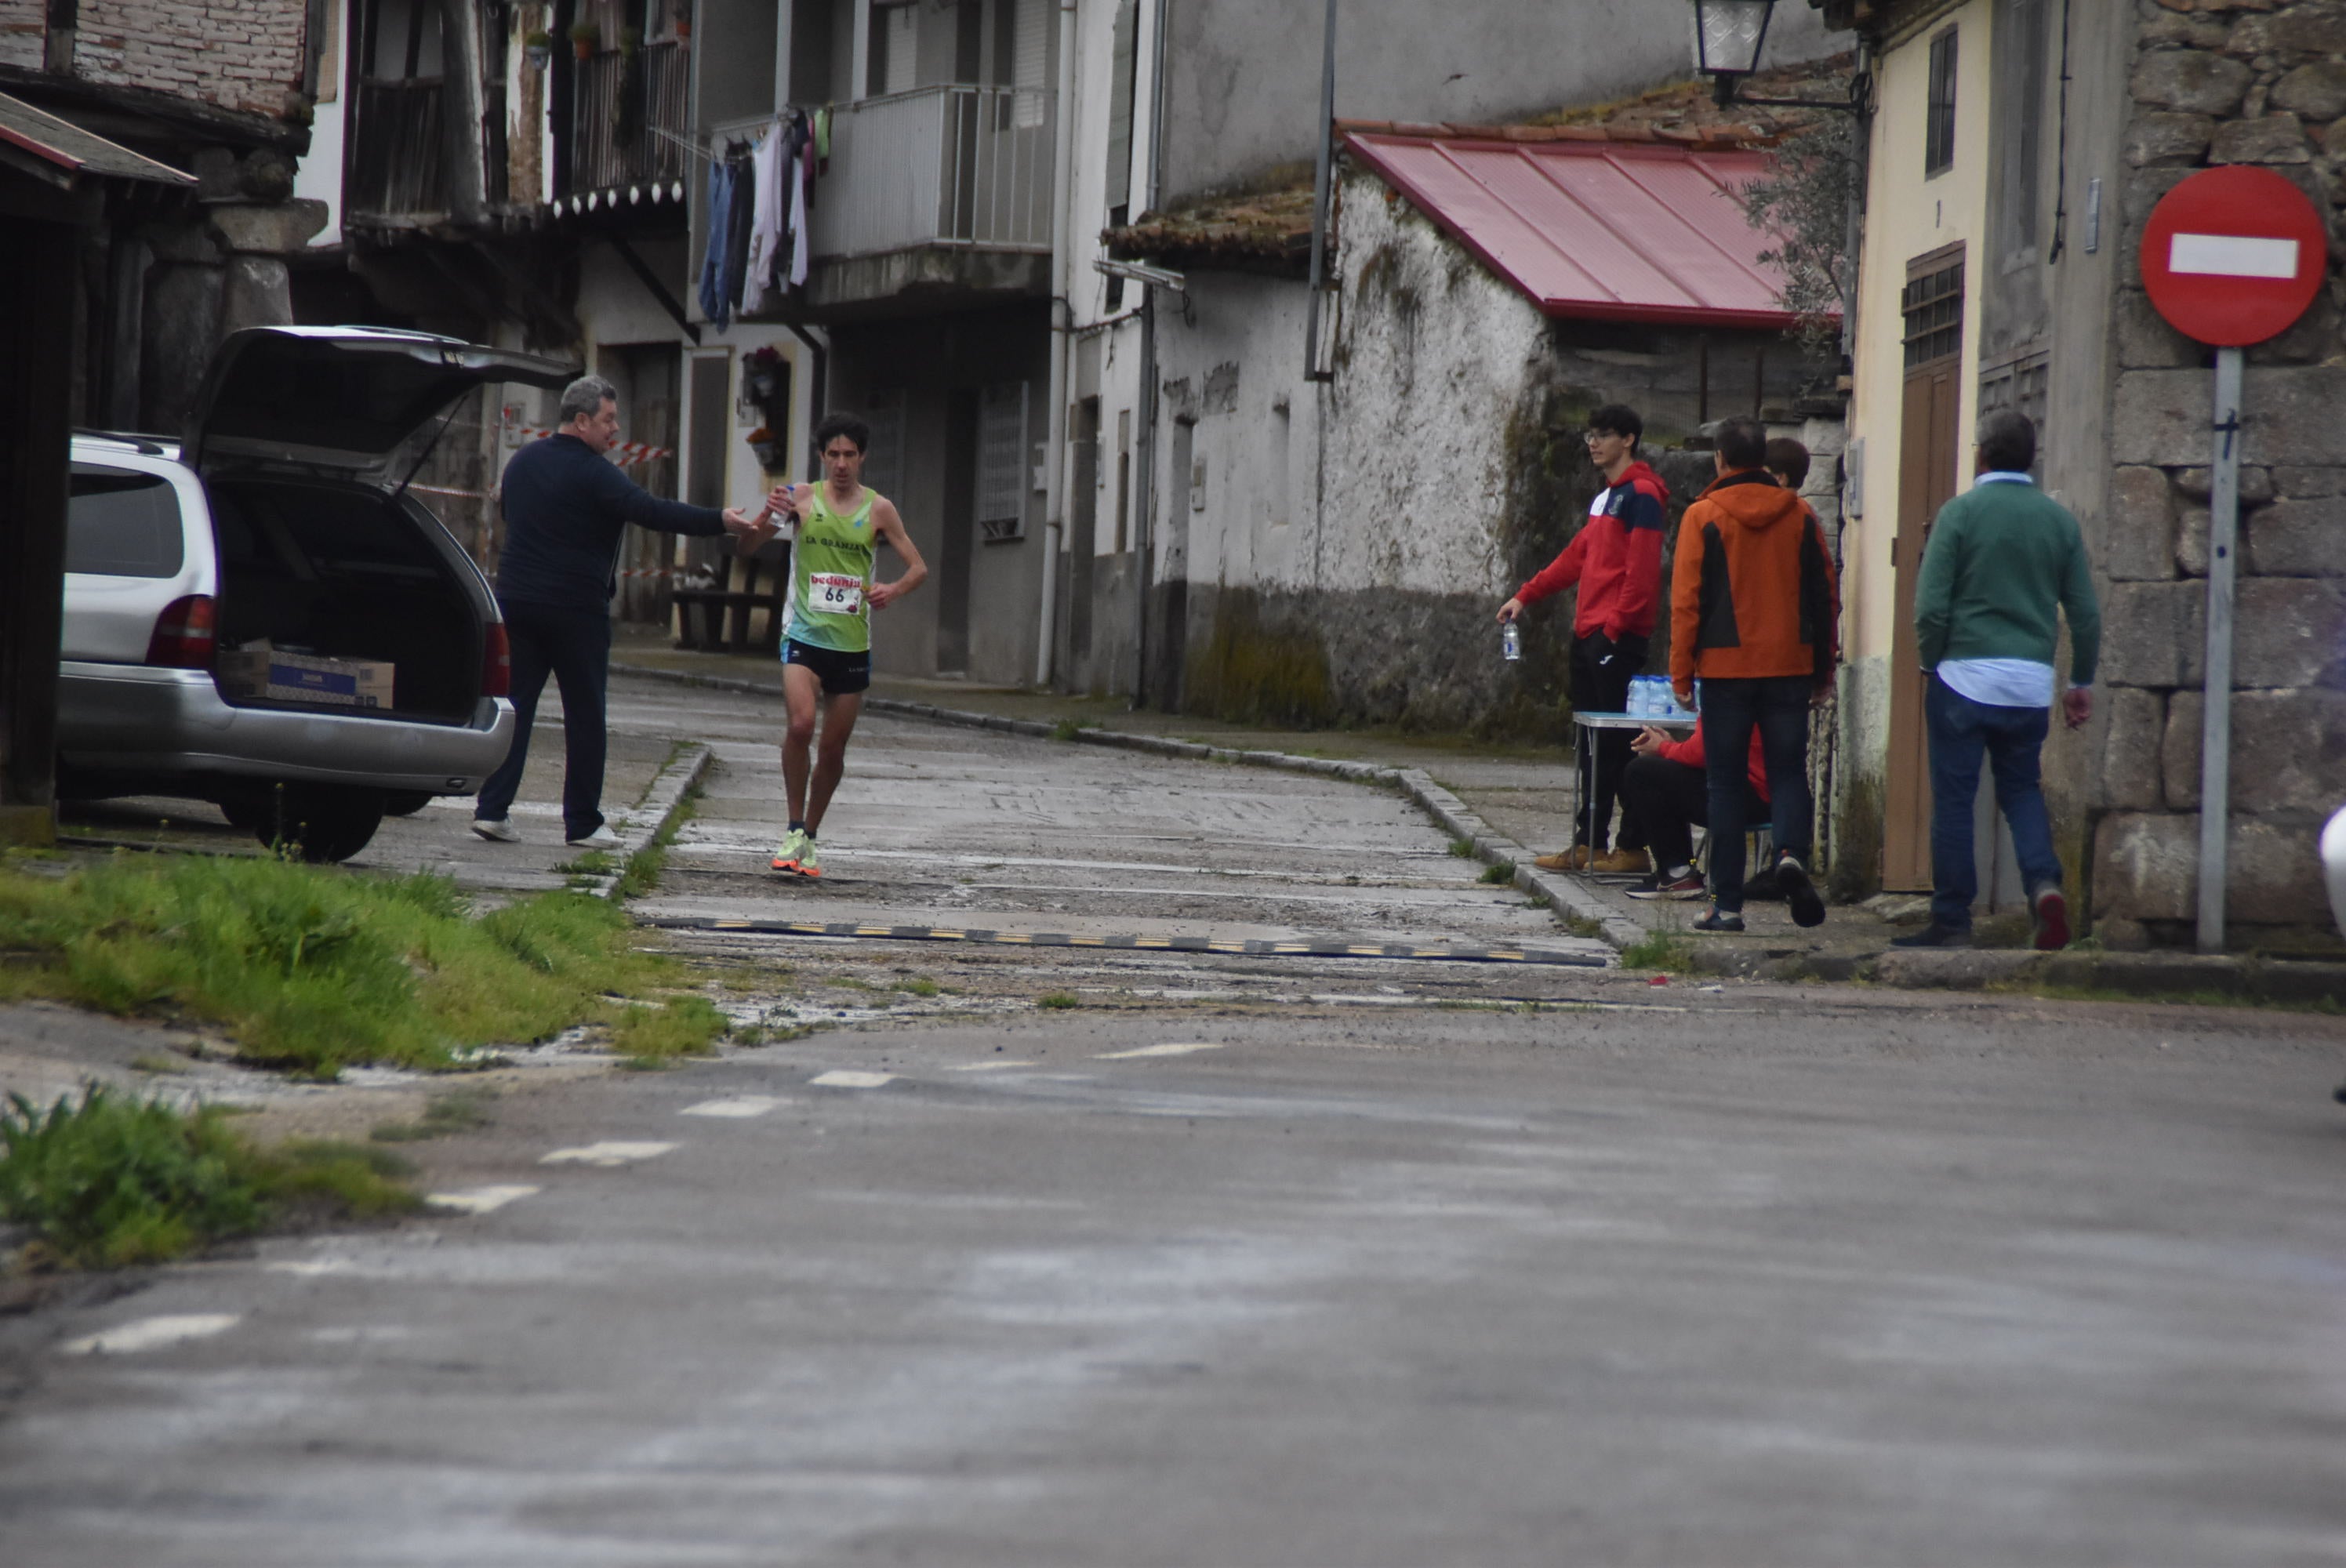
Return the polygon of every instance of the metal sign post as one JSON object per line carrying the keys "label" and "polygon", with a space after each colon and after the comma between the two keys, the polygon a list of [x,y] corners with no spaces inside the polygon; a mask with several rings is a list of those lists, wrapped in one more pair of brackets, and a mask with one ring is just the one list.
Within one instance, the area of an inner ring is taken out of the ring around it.
{"label": "metal sign post", "polygon": [[2310,303],[2325,273],[2328,246],[2326,224],[2301,189],[2270,169],[2230,165],[2193,174],[2161,199],[2146,225],[2138,260],[2152,306],[2178,331],[2216,349],[2203,689],[2202,768],[2197,891],[2197,949],[2219,953],[2225,947],[2234,612],[2243,391],[2242,346],[2266,341],[2293,325]]}
{"label": "metal sign post", "polygon": [[2203,721],[2196,948],[2203,953],[2222,952],[2225,943],[2234,610],[2238,522],[2239,425],[2243,354],[2237,345],[2218,349],[2212,406],[2212,452],[2206,609]]}

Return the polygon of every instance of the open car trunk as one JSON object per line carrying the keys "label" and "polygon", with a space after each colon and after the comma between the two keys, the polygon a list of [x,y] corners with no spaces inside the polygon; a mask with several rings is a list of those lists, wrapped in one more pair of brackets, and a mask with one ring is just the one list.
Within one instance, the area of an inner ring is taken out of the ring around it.
{"label": "open car trunk", "polygon": [[[415,504],[361,485],[265,473],[214,474],[206,481],[219,547],[219,640],[230,649],[264,638],[278,651],[387,662],[395,667],[390,708],[322,708],[338,715],[469,723],[479,697],[485,629],[483,615],[449,554],[455,546]],[[240,706],[308,706],[230,696]]]}

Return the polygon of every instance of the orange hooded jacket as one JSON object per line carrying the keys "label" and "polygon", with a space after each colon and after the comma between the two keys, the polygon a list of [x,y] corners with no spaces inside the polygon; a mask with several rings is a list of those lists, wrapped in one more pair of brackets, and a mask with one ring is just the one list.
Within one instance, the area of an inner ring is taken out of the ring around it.
{"label": "orange hooded jacket", "polygon": [[1721,475],[1688,507],[1680,524],[1673,571],[1670,667],[1673,684],[1683,690],[1693,678],[1753,678],[1805,676],[1821,687],[1830,682],[1838,655],[1839,588],[1821,527],[1808,505],[1760,468]]}

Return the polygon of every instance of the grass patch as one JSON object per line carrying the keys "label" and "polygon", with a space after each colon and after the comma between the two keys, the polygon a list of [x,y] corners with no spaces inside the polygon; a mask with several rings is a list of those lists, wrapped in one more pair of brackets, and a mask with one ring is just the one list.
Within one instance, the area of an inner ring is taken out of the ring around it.
{"label": "grass patch", "polygon": [[0,1111],[0,1214],[34,1230],[39,1247],[58,1262],[76,1267],[110,1268],[164,1261],[218,1240],[252,1233],[276,1221],[311,1213],[338,1217],[370,1217],[413,1210],[419,1200],[401,1181],[410,1167],[386,1151],[341,1144],[306,1143],[263,1150],[236,1132],[217,1107],[181,1112],[157,1101],[128,1098],[93,1084],[80,1097],[62,1096],[46,1111],[16,1095]]}
{"label": "grass patch", "polygon": [[586,850],[570,860],[559,863],[553,869],[556,871],[577,879],[596,879],[611,874],[617,867],[609,851],[597,849]]}
{"label": "grass patch", "polygon": [[1514,881],[1515,867],[1512,860],[1502,860],[1485,867],[1478,878],[1479,882],[1486,884],[1511,884]]}
{"label": "grass patch", "polygon": [[1475,852],[1474,845],[1471,840],[1464,838],[1453,838],[1448,844],[1448,851],[1452,856],[1464,859],[1474,859]]}
{"label": "grass patch", "polygon": [[1626,968],[1672,971],[1684,971],[1691,967],[1693,955],[1691,947],[1678,934],[1665,932],[1651,932],[1622,951],[1621,962]]}
{"label": "grass patch", "polygon": [[629,859],[615,888],[616,896],[623,901],[640,897],[654,890],[665,868],[666,854],[685,824],[696,817],[703,788],[697,782],[682,796],[678,808],[648,843]]}
{"label": "grass patch", "polygon": [[152,1074],[165,1075],[184,1074],[192,1071],[190,1064],[181,1058],[166,1054],[150,1052],[135,1054],[128,1064],[133,1070]]}
{"label": "grass patch", "polygon": [[375,1061],[425,1067],[454,1065],[456,1050],[496,1043],[541,1040],[583,1022],[617,1021],[627,999],[672,983],[677,965],[664,955],[635,950],[626,912],[603,900],[553,891],[475,917],[452,881],[432,876],[375,878],[270,858],[121,856],[56,877],[25,874],[0,861],[0,948],[20,957],[0,970],[0,1001],[42,995],[114,1014],[210,1023],[230,1034],[242,1059],[327,1079],[346,1064]]}
{"label": "grass patch", "polygon": [[1039,1008],[1053,1010],[1062,1010],[1078,1008],[1081,1004],[1079,999],[1070,993],[1063,992],[1046,993],[1035,1000]]}
{"label": "grass patch", "polygon": [[384,1124],[371,1130],[370,1140],[380,1143],[412,1142],[444,1136],[486,1127],[494,1119],[490,1108],[496,1097],[493,1090],[465,1087],[433,1096],[427,1103],[421,1119],[413,1123]]}
{"label": "grass patch", "polygon": [[925,977],[916,977],[898,983],[896,990],[924,998],[939,995],[941,988],[934,981]]}
{"label": "grass patch", "polygon": [[627,1006],[612,1026],[612,1047],[632,1066],[667,1065],[682,1056],[709,1054],[730,1026],[728,1017],[704,996],[669,996],[661,1007]]}
{"label": "grass patch", "polygon": [[1083,727],[1076,718],[1063,717],[1055,721],[1051,729],[1051,738],[1061,741],[1075,741]]}

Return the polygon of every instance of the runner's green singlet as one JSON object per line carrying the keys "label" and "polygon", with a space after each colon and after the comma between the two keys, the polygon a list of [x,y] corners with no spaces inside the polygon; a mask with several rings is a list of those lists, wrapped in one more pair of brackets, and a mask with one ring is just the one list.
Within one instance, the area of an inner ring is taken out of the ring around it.
{"label": "runner's green singlet", "polygon": [[810,514],[801,519],[791,554],[792,576],[786,616],[787,637],[801,643],[839,652],[862,653],[870,649],[867,596],[872,585],[875,544],[871,514],[879,495],[866,487],[857,510],[843,517],[830,505],[826,484],[816,483]]}

